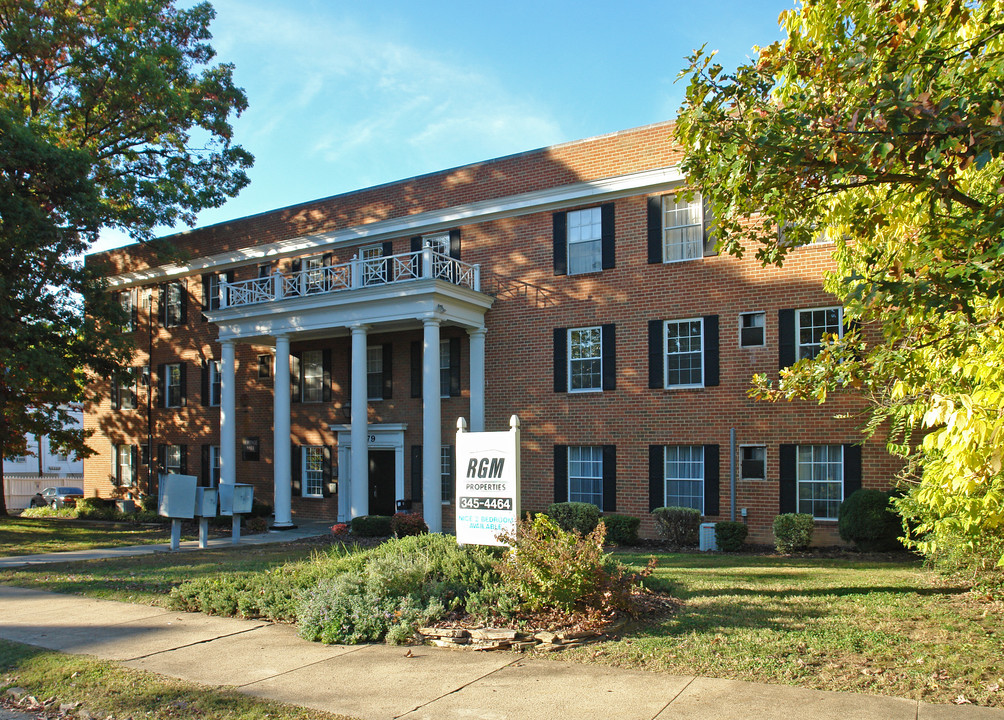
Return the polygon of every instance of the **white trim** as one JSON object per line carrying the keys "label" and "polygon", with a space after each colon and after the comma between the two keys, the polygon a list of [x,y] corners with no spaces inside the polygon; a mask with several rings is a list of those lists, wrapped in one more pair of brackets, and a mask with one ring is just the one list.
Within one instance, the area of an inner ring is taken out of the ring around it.
{"label": "white trim", "polygon": [[[571,394],[592,393],[601,392],[604,390],[603,383],[603,357],[604,353],[603,342],[603,333],[601,324],[593,326],[588,326],[569,328],[566,331],[566,392]],[[600,335],[600,340],[599,345],[600,351],[599,358],[600,364],[599,383],[599,387],[595,387],[572,389],[572,333],[576,331],[592,331],[594,330],[598,331]]]}
{"label": "white trim", "polygon": [[[664,192],[683,182],[685,178],[678,165],[666,167],[499,198],[458,205],[446,209],[426,212],[343,228],[320,234],[296,237],[272,243],[251,246],[238,250],[195,259],[185,264],[170,264],[109,277],[110,287],[121,288],[216,270],[220,270],[343,247],[447,230],[461,225],[506,218],[615,199],[645,193]],[[188,233],[179,233],[176,237],[182,240]],[[329,202],[334,208],[338,198],[333,198]],[[262,213],[262,221],[270,213]]]}
{"label": "white trim", "polygon": [[[692,389],[705,387],[706,373],[706,335],[703,317],[664,320],[662,327],[663,380],[663,388],[668,390],[673,389]],[[668,341],[667,330],[668,324],[672,323],[677,325],[691,322],[699,322],[701,329],[701,347],[700,351],[701,367],[701,382],[696,384],[668,384],[668,378],[669,371],[668,364]]]}
{"label": "white trim", "polygon": [[[403,499],[405,486],[404,469],[405,450],[404,433],[408,426],[404,423],[368,424],[365,433],[368,448],[391,450],[395,451],[395,500]],[[337,434],[337,447],[339,472],[339,496],[352,482],[352,449],[351,424],[330,424],[328,429]],[[339,521],[350,520],[348,506],[339,502]],[[365,483],[368,491],[368,475]]]}

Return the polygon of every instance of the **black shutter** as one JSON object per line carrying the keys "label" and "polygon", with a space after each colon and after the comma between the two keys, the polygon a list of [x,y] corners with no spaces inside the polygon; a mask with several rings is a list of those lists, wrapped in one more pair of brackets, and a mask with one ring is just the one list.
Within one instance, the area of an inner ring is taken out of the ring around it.
{"label": "black shutter", "polygon": [[[230,301],[229,288],[224,292],[221,288],[221,306],[225,304],[226,308],[230,306]],[[227,284],[232,284],[235,279],[235,270],[228,270],[225,274]]]}
{"label": "black shutter", "polygon": [[302,473],[301,469],[302,465],[301,448],[295,443],[291,443],[291,450],[290,454],[291,466],[291,491],[293,495],[302,496],[303,492]]}
{"label": "black shutter", "polygon": [[387,258],[384,262],[384,275],[386,283],[394,280],[393,273],[393,260],[391,260],[389,256],[393,255],[393,241],[386,241],[382,243],[382,255]]}
{"label": "black shutter", "polygon": [[554,328],[553,333],[553,380],[554,392],[558,392],[563,393],[568,391],[567,370],[567,328]]}
{"label": "black shutter", "polygon": [[422,492],[423,480],[423,456],[422,445],[413,445],[411,448],[411,497],[413,502],[421,502],[423,496]]}
{"label": "black shutter", "polygon": [[160,325],[163,327],[167,327],[167,288],[166,284],[161,284],[159,287],[158,300],[158,312]]}
{"label": "black shutter", "polygon": [[602,357],[602,388],[604,391],[616,389],[616,336],[614,324],[606,324],[601,327]]}
{"label": "black shutter", "polygon": [[332,398],[332,388],[331,384],[332,378],[332,374],[331,370],[332,364],[332,356],[330,347],[322,350],[322,398],[324,402],[330,402]]}
{"label": "black shutter", "polygon": [[130,317],[131,329],[134,331],[138,330],[138,313],[141,289],[137,288],[137,289],[129,291],[132,299],[130,306]]}
{"label": "black shutter", "polygon": [[166,364],[161,363],[157,365],[156,376],[154,382],[156,390],[154,404],[157,407],[166,407],[167,402],[166,385]]}
{"label": "black shutter", "polygon": [[183,325],[187,323],[188,292],[186,282],[183,280],[179,280],[178,283],[180,299],[180,309],[178,325]]}
{"label": "black shutter", "polygon": [[703,209],[703,254],[705,257],[710,256],[714,256],[718,254],[715,248],[717,240],[713,233],[712,228],[714,221],[713,210],[710,202],[707,197],[702,197]]}
{"label": "black shutter", "polygon": [[187,363],[185,362],[179,363],[180,369],[180,396],[179,407],[187,407]]}
{"label": "black shutter", "polygon": [[720,366],[719,357],[719,319],[717,315],[710,315],[703,318],[704,343],[704,387],[713,387],[719,385]]}
{"label": "black shutter", "polygon": [[291,402],[301,402],[302,373],[301,352],[291,352],[289,357],[290,367]]}
{"label": "black shutter", "polygon": [[778,338],[779,370],[789,367],[795,363],[796,359],[795,314],[795,309],[779,309],[778,314]]}
{"label": "black shutter", "polygon": [[862,488],[862,449],[860,445],[850,444],[843,445],[843,472],[844,476],[843,491],[843,499],[845,500],[855,491]]}
{"label": "black shutter", "polygon": [[[419,254],[412,257],[412,272],[415,277],[422,277],[422,258]],[[412,236],[410,239],[410,249],[412,253],[419,253],[422,249],[422,236]]]}
{"label": "black shutter", "polygon": [[602,468],[603,478],[603,495],[602,499],[603,505],[602,510],[605,512],[616,512],[616,445],[603,445],[603,464]]}
{"label": "black shutter", "polygon": [[715,444],[703,445],[704,459],[704,517],[718,516],[720,512],[720,462],[719,445]]}
{"label": "black shutter", "polygon": [[[210,293],[211,287],[211,274],[208,273],[201,276],[202,288],[202,309],[203,313],[211,309]],[[201,317],[202,322],[207,320],[204,313]]]}
{"label": "black shutter", "polygon": [[203,359],[201,363],[201,388],[200,397],[202,406],[208,406],[211,404],[210,399],[210,385],[209,360]]}
{"label": "black shutter", "polygon": [[329,485],[332,481],[332,456],[333,454],[331,446],[323,446],[322,482],[321,486],[322,492],[322,497],[330,497]]}
{"label": "black shutter", "polygon": [[423,375],[422,371],[423,357],[422,341],[412,341],[410,345],[410,365],[411,389],[410,394],[412,398],[418,398],[422,397],[422,389]]}
{"label": "black shutter", "polygon": [[207,487],[211,485],[210,478],[210,445],[206,444],[201,444],[201,460],[200,485]]}
{"label": "black shutter", "polygon": [[662,196],[648,197],[647,204],[647,232],[648,264],[661,264],[663,260],[663,223]]}
{"label": "black shutter", "polygon": [[188,475],[187,454],[187,446],[188,445],[184,444],[179,445],[180,469],[180,474],[184,475]]}
{"label": "black shutter", "polygon": [[649,508],[650,512],[665,505],[665,485],[664,481],[665,469],[664,458],[665,454],[663,445],[649,445]]}
{"label": "black shutter", "polygon": [[554,275],[567,275],[567,212],[555,212],[553,216],[553,259]]}
{"label": "black shutter", "polygon": [[664,388],[665,384],[664,361],[664,322],[660,320],[651,320],[648,324],[649,388],[658,389]]}
{"label": "black shutter", "polygon": [[450,257],[457,260],[461,259],[461,234],[459,229],[454,229],[449,232],[449,253]]}
{"label": "black shutter", "polygon": [[131,469],[130,484],[134,486],[136,485],[138,478],[139,447],[134,444],[131,448]]}
{"label": "black shutter", "polygon": [[449,395],[454,397],[461,396],[461,375],[460,371],[461,359],[461,340],[458,336],[449,339],[450,367],[450,382]]}
{"label": "black shutter", "polygon": [[568,445],[554,445],[554,503],[567,502],[568,496]]}
{"label": "black shutter", "polygon": [[793,513],[797,511],[797,473],[796,444],[781,444],[779,448],[779,513]]}
{"label": "black shutter", "polygon": [[296,258],[291,261],[291,273],[293,274],[301,272],[302,267],[302,258]]}
{"label": "black shutter", "polygon": [[615,268],[615,207],[614,203],[607,203],[601,206],[601,265],[603,270]]}
{"label": "black shutter", "polygon": [[383,393],[382,398],[386,400],[392,399],[393,385],[393,347],[392,343],[386,343],[382,345],[382,383]]}
{"label": "black shutter", "polygon": [[111,409],[116,410],[121,408],[121,393],[118,378],[113,376],[111,380],[110,397],[111,405]]}

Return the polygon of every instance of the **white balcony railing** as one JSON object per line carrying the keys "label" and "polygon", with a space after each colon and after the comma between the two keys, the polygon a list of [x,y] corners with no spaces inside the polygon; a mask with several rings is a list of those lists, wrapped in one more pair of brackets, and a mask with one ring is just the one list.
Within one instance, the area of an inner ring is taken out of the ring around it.
{"label": "white balcony railing", "polygon": [[423,250],[369,259],[356,258],[343,264],[304,269],[294,273],[274,273],[269,276],[231,283],[221,282],[221,307],[237,307],[281,300],[412,281],[431,277],[480,292],[480,266],[465,263],[427,247]]}

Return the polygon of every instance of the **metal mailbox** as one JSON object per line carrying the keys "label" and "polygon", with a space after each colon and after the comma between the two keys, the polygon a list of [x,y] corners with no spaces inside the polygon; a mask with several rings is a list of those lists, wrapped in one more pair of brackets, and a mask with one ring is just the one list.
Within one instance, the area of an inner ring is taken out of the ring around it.
{"label": "metal mailbox", "polygon": [[199,487],[196,489],[195,508],[195,515],[202,517],[215,517],[217,513],[218,499],[217,489],[212,487]]}
{"label": "metal mailbox", "polygon": [[246,514],[251,512],[253,499],[253,486],[249,484],[232,484],[224,483],[219,486],[220,514],[225,516],[230,515]]}
{"label": "metal mailbox", "polygon": [[197,480],[196,476],[175,474],[161,475],[160,482],[160,494],[158,510],[159,515],[170,518],[191,519],[195,518]]}

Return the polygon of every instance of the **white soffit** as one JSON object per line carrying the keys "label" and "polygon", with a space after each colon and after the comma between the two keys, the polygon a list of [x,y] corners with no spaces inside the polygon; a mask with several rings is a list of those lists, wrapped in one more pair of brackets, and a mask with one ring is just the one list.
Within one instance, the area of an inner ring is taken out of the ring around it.
{"label": "white soffit", "polygon": [[179,277],[206,271],[221,271],[238,266],[296,256],[311,252],[322,252],[344,246],[371,243],[402,237],[451,229],[463,225],[546,211],[589,202],[610,200],[646,192],[664,191],[680,184],[685,179],[678,165],[624,175],[450,207],[445,209],[404,216],[266,244],[252,246],[238,250],[194,259],[185,265],[171,264],[109,277],[110,286],[121,288]]}

